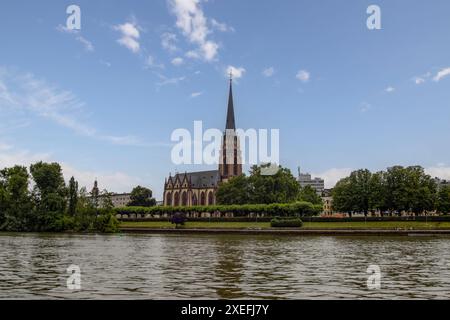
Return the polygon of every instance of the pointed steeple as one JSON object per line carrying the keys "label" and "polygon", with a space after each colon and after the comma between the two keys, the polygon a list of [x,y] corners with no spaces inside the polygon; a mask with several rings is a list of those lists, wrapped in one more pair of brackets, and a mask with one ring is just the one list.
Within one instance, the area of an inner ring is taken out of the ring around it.
{"label": "pointed steeple", "polygon": [[230,85],[229,90],[228,107],[227,111],[226,130],[230,129],[235,130],[236,128],[235,124],[234,107],[233,101],[232,84],[232,74],[230,71]]}

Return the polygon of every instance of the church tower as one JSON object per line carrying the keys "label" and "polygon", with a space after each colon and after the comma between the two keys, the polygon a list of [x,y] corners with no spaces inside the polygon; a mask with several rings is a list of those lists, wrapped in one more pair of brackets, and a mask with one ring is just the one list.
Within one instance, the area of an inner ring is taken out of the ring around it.
{"label": "church tower", "polygon": [[226,124],[222,142],[222,150],[221,150],[219,166],[220,181],[225,182],[231,178],[242,174],[242,162],[239,138],[236,134],[236,130],[233,99],[232,84],[232,74],[230,74],[230,80],[228,104]]}

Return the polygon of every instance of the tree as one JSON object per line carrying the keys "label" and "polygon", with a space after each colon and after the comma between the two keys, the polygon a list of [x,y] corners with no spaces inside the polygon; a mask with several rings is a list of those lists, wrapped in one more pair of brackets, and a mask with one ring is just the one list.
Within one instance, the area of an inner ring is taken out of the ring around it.
{"label": "tree", "polygon": [[278,171],[275,175],[263,175],[260,169],[271,166],[269,163],[261,166],[253,166],[250,171],[250,177],[243,175],[232,178],[227,182],[220,184],[217,193],[217,200],[219,204],[260,204],[283,203],[289,203],[297,201],[299,196],[300,186],[292,174],[289,169],[280,167]]}
{"label": "tree", "polygon": [[406,167],[406,185],[408,209],[416,215],[428,211],[434,210],[436,204],[437,198],[437,187],[435,181],[428,175],[426,175],[423,168],[419,166],[415,166],[411,167]]}
{"label": "tree", "polygon": [[337,183],[333,189],[332,193],[333,199],[333,208],[336,210],[334,211],[347,212],[351,217],[354,206],[352,202],[353,201],[352,194],[351,190],[350,177],[346,177],[337,182]]}
{"label": "tree", "polygon": [[127,206],[136,206],[149,207],[154,206],[156,205],[156,201],[152,196],[152,190],[141,186],[137,186],[132,190],[130,198],[131,200],[128,204]]}
{"label": "tree", "polygon": [[370,188],[371,172],[366,169],[361,169],[351,173],[349,183],[350,181],[350,194],[352,207],[352,211],[357,212],[362,212],[366,217],[368,213],[370,208]]}
{"label": "tree", "polygon": [[250,200],[249,191],[249,180],[244,174],[239,176],[233,177],[226,182],[221,184],[218,189],[216,195],[217,203],[225,205],[231,205],[235,204],[237,205],[248,204]]}
{"label": "tree", "polygon": [[323,200],[311,186],[306,186],[302,188],[300,188],[299,197],[299,201],[304,201],[309,202],[316,205],[323,205]]}
{"label": "tree", "polygon": [[294,202],[298,199],[300,188],[299,184],[289,169],[280,167],[276,174],[272,175],[261,175],[261,168],[268,167],[272,164],[268,164],[260,166],[253,166],[250,172],[249,181],[249,189],[250,203],[257,204],[284,203],[289,203]]}
{"label": "tree", "polygon": [[441,187],[438,193],[437,208],[438,211],[442,213],[446,214],[450,213],[450,186],[443,186],[445,187]]}
{"label": "tree", "polygon": [[36,206],[38,223],[37,224],[38,229],[42,231],[59,231],[60,229],[66,206],[66,197],[67,193],[61,167],[58,163],[48,163],[38,162],[29,168],[35,184],[33,190],[33,198]]}
{"label": "tree", "polygon": [[106,211],[112,211],[112,210],[114,207],[114,205],[112,201],[112,193],[108,192],[105,188],[100,194],[100,204],[99,202],[100,207]]}
{"label": "tree", "polygon": [[0,209],[2,212],[2,221],[1,229],[12,231],[34,231],[35,218],[28,188],[29,184],[29,175],[26,167],[16,166],[11,168],[7,168],[0,171]]}
{"label": "tree", "polygon": [[382,171],[372,174],[369,184],[370,193],[369,196],[369,206],[371,210],[376,211],[380,211],[381,216],[383,216],[385,211],[387,210],[386,201],[385,173]]}
{"label": "tree", "polygon": [[78,202],[78,182],[74,179],[73,175],[69,181],[68,196],[69,203],[68,208],[68,212],[69,216],[75,216],[77,206]]}

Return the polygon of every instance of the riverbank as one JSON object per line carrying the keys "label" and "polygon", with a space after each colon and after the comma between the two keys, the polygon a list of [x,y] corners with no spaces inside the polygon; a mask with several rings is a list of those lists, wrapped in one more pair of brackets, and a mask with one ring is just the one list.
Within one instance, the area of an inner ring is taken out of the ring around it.
{"label": "riverbank", "polygon": [[122,222],[119,228],[124,233],[208,233],[218,234],[220,233],[237,234],[279,234],[302,235],[405,235],[450,235],[450,222],[421,222],[417,221],[399,222],[305,222],[303,228],[271,228],[269,222],[189,222],[182,228],[176,230],[171,223],[167,222],[153,221],[155,222],[146,221],[148,222]]}

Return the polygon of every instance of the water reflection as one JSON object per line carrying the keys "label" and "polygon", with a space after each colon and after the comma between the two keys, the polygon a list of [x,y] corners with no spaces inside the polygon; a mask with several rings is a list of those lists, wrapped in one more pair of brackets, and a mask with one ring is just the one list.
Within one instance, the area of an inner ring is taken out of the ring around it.
{"label": "water reflection", "polygon": [[[236,299],[242,298],[257,299],[320,299],[341,298],[346,299],[411,298],[434,299],[450,298],[450,237],[397,237],[389,238],[367,237],[315,237],[208,235],[124,235],[0,234],[0,298],[14,298],[139,299],[186,299],[215,298]],[[71,291],[66,288],[67,267],[72,264],[80,265],[82,273],[82,291]],[[367,267],[372,264],[379,265],[382,271],[382,289],[373,291],[367,289]]]}

